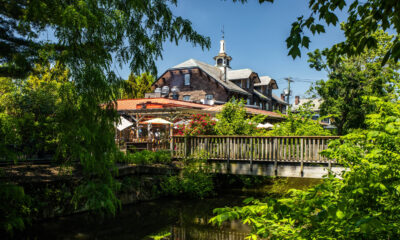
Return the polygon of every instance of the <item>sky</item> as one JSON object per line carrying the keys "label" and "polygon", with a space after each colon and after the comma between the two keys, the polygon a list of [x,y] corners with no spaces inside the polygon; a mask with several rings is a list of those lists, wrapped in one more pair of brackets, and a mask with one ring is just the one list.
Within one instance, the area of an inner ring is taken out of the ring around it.
{"label": "sky", "polygon": [[[268,3],[259,4],[257,0],[248,0],[247,4],[235,3],[230,0],[225,1],[219,0],[178,0],[178,5],[171,7],[175,16],[181,16],[191,21],[194,29],[199,33],[211,38],[211,48],[203,51],[200,47],[195,47],[184,41],[179,42],[177,47],[174,43],[165,42],[164,47],[163,58],[156,61],[159,76],[169,68],[189,59],[193,58],[214,65],[213,57],[219,53],[219,42],[222,37],[221,29],[224,25],[226,52],[234,59],[230,62],[232,69],[250,68],[261,76],[267,75],[277,80],[279,88],[273,92],[278,95],[287,87],[286,77],[291,77],[296,81],[290,85],[293,92],[291,99],[292,103],[295,95],[305,96],[305,92],[309,89],[311,83],[321,79],[326,79],[326,73],[317,71],[310,68],[307,62],[307,53],[318,48],[322,49],[344,40],[344,36],[338,26],[326,28],[326,34],[311,36],[310,49],[302,49],[302,58],[294,60],[289,56],[285,40],[289,35],[292,22],[302,15],[309,16],[308,0],[277,0],[274,4]],[[118,71],[123,78],[127,79],[130,72],[129,67],[127,66]],[[339,14],[339,20],[343,21],[343,14]]]}

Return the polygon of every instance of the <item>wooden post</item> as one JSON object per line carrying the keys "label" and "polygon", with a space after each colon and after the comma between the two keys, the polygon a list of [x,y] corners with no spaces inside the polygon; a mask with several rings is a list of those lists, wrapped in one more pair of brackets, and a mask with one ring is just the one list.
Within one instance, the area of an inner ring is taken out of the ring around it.
{"label": "wooden post", "polygon": [[250,170],[252,173],[253,169],[253,148],[254,150],[253,142],[254,144],[253,138],[250,138]]}
{"label": "wooden post", "polygon": [[274,138],[273,143],[274,151],[275,155],[274,164],[274,173],[276,177],[277,175],[277,170],[278,172],[277,165],[277,161],[280,154],[278,154],[279,149],[278,148],[278,138]]}
{"label": "wooden post", "polygon": [[184,138],[184,158],[187,158],[188,154],[188,138],[186,135]]}
{"label": "wooden post", "polygon": [[226,151],[227,157],[227,173],[230,173],[231,170],[230,165],[230,138],[228,138],[230,137],[226,138],[227,142],[227,153]]}
{"label": "wooden post", "polygon": [[303,169],[304,165],[303,160],[304,160],[303,153],[304,142],[304,138],[301,138],[300,141],[301,141],[300,144],[300,157],[301,165],[300,174],[302,178],[304,174]]}
{"label": "wooden post", "polygon": [[172,135],[170,141],[170,146],[171,158],[175,157],[174,156],[174,138]]}

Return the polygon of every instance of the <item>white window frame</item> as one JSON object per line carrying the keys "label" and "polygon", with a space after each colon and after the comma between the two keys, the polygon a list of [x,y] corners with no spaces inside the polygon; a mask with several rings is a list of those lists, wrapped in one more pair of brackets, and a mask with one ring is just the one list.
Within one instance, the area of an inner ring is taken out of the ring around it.
{"label": "white window frame", "polygon": [[186,86],[190,86],[190,74],[184,74],[184,85]]}
{"label": "white window frame", "polygon": [[[206,94],[205,97],[206,100],[213,100],[214,99],[214,95],[212,94]],[[211,98],[208,97],[211,96]]]}
{"label": "white window frame", "polygon": [[[183,97],[183,101],[190,101],[190,97],[192,96],[189,95],[184,95]],[[188,99],[185,99],[186,98]]]}

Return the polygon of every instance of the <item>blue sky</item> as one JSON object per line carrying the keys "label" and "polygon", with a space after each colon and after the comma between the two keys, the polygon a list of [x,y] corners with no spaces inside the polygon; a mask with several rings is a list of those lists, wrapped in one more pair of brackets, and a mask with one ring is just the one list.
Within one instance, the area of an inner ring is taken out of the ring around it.
{"label": "blue sky", "polygon": [[[195,47],[191,44],[181,41],[177,47],[174,43],[164,43],[163,59],[157,60],[158,75],[163,73],[167,69],[188,59],[193,58],[214,65],[213,57],[219,52],[219,42],[221,38],[222,24],[225,30],[226,51],[233,59],[231,63],[232,69],[250,68],[261,76],[266,74],[277,80],[279,89],[274,92],[279,95],[288,84],[282,78],[293,77],[296,81],[292,85],[293,95],[303,95],[310,85],[310,81],[313,81],[326,78],[326,72],[318,72],[309,68],[306,53],[315,49],[329,47],[338,42],[344,40],[343,34],[338,27],[327,27],[327,33],[311,37],[310,50],[303,49],[301,59],[294,60],[288,55],[285,39],[289,36],[291,24],[297,17],[303,15],[307,16],[311,13],[308,8],[308,0],[278,0],[273,4],[267,3],[259,4],[257,0],[251,0],[246,4],[234,3],[230,0],[225,1],[219,0],[186,0],[178,2],[178,6],[173,8],[174,15],[181,16],[190,20],[195,30],[202,34],[211,38],[211,49],[202,51],[201,47]],[[119,71],[122,77],[127,78],[130,72],[128,65]]]}

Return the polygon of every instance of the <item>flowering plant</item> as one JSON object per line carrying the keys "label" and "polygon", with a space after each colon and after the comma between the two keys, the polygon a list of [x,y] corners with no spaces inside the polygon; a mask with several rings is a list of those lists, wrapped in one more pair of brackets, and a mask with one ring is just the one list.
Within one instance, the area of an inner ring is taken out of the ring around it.
{"label": "flowering plant", "polygon": [[185,125],[184,124],[178,125],[177,135],[193,136],[200,135],[213,135],[215,134],[215,130],[214,126],[216,125],[216,121],[211,119],[211,115],[209,114],[193,114],[189,124]]}

